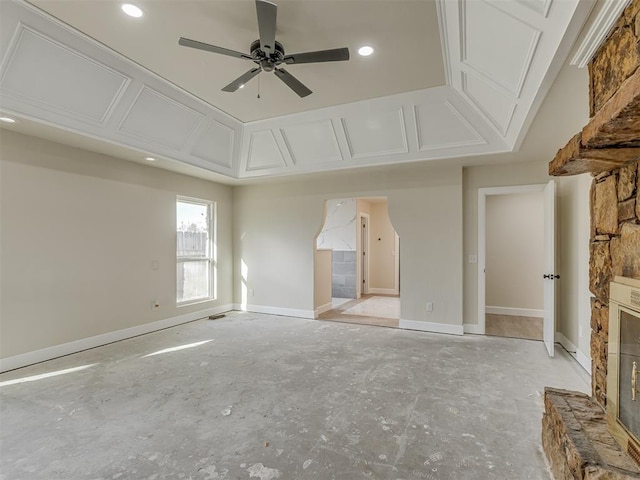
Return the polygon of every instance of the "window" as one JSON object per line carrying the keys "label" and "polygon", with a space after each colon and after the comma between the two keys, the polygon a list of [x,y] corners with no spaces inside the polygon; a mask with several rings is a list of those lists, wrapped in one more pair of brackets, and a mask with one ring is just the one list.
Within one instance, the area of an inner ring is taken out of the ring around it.
{"label": "window", "polygon": [[177,304],[182,304],[214,299],[215,267],[215,206],[213,202],[182,197],[178,197],[176,204],[177,234],[177,283],[176,294]]}

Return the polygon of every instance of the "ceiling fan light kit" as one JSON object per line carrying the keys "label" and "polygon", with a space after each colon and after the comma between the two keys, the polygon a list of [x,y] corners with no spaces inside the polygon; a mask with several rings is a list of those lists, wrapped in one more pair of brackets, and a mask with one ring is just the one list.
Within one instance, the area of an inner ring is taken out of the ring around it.
{"label": "ceiling fan light kit", "polygon": [[179,45],[252,61],[257,65],[224,87],[221,91],[234,92],[244,87],[246,83],[263,71],[272,72],[299,96],[304,98],[313,92],[287,71],[282,68],[278,68],[281,64],[292,65],[297,64],[342,61],[349,60],[349,48],[341,48],[308,52],[286,55],[283,45],[275,40],[277,13],[277,4],[266,0],[255,0],[256,5],[259,33],[260,38],[252,42],[250,46],[250,53],[248,54],[181,37],[178,41]]}

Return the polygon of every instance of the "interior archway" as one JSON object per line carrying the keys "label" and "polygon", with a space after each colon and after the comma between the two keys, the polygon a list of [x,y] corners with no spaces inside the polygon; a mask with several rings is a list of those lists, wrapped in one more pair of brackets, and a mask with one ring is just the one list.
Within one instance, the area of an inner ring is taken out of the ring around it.
{"label": "interior archway", "polygon": [[400,240],[391,222],[388,211],[388,201],[386,197],[333,198],[325,201],[325,214],[322,227],[314,240],[314,298],[315,318],[324,320],[392,327],[398,327],[400,316]]}

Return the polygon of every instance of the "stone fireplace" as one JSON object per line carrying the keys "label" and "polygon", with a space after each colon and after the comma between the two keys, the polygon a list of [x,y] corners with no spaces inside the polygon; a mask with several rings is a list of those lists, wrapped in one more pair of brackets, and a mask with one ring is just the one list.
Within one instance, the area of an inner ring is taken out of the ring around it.
{"label": "stone fireplace", "polygon": [[610,312],[609,329],[607,382],[607,400],[606,405],[608,429],[620,446],[625,451],[640,465],[640,392],[638,388],[640,357],[640,280],[616,276],[610,287],[610,299],[609,308]]}
{"label": "stone fireplace", "polygon": [[609,330],[610,282],[617,276],[640,279],[640,144],[640,0],[633,0],[621,15],[616,24],[589,64],[590,90],[590,122],[560,150],[549,166],[550,175],[572,175],[590,172],[593,177],[590,202],[591,212],[590,252],[591,330],[592,395],[548,389],[545,393],[545,414],[543,420],[543,445],[556,479],[617,479],[640,478],[640,467],[617,445],[606,424]]}

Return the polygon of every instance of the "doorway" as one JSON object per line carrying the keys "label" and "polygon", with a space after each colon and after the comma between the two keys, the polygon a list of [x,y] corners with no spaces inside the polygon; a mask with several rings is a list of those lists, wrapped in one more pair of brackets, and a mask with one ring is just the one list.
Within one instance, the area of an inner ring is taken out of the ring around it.
{"label": "doorway", "polygon": [[555,336],[555,281],[559,278],[555,273],[555,182],[544,185],[533,185],[479,189],[478,252],[478,323],[480,332],[485,334],[537,340],[543,340],[550,355],[553,356]]}
{"label": "doorway", "polygon": [[359,197],[361,198],[334,199],[325,201],[325,217],[322,228],[315,240],[315,317],[319,319],[391,327],[398,327],[400,316],[399,238],[391,222],[388,212],[388,202],[386,197]]}

